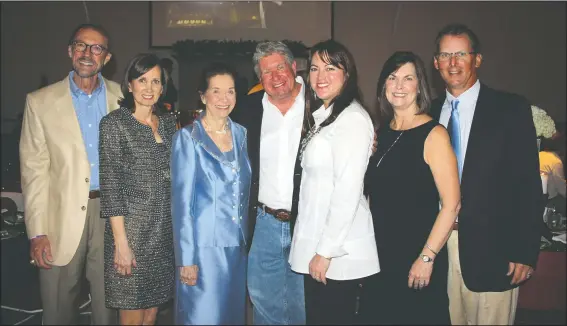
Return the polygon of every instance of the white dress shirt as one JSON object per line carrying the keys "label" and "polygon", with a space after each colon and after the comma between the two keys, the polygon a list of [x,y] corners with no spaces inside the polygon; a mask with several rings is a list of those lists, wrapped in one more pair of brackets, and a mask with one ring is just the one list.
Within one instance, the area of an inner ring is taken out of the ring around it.
{"label": "white dress shirt", "polygon": [[465,164],[466,151],[476,105],[480,89],[480,83],[478,79],[475,84],[459,96],[456,98],[446,90],[446,100],[442,108],[440,115],[439,123],[447,127],[451,115],[452,107],[452,100],[459,100],[458,109],[459,113],[460,139],[462,158],[463,168]]}
{"label": "white dress shirt", "polygon": [[[380,271],[372,219],[367,200],[363,195],[363,185],[364,177],[371,153],[374,132],[372,122],[368,114],[358,102],[353,102],[340,114],[334,122],[323,128],[311,140],[304,151],[302,163],[303,171],[300,194],[298,216],[294,231],[289,260],[292,270],[305,274],[309,274],[309,263],[316,253],[324,257],[332,258],[326,277],[335,280],[346,280],[366,277]],[[326,109],[323,106],[313,113],[316,126],[320,125],[330,115],[331,107]]]}
{"label": "white dress shirt", "polygon": [[262,120],[260,146],[259,196],[258,201],[274,209],[282,209],[291,210],[293,191],[293,175],[297,153],[299,145],[305,105],[304,92],[304,84],[301,77],[297,76],[295,81],[301,84],[301,89],[290,109],[283,115],[268,99],[267,93],[265,93],[262,102],[264,111]]}
{"label": "white dress shirt", "polygon": [[[456,98],[446,89],[446,99],[444,103],[440,114],[439,123],[447,128],[452,111],[452,100],[459,100],[458,108],[459,116],[460,140],[460,152],[462,156],[461,160],[463,169],[465,164],[466,151],[472,123],[480,89],[480,84],[479,79],[467,90],[458,97]],[[458,223],[458,215],[456,220]]]}

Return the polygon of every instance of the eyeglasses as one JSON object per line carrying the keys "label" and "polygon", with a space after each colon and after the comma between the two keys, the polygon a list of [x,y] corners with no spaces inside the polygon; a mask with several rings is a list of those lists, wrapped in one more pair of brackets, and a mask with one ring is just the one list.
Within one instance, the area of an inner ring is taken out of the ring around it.
{"label": "eyeglasses", "polygon": [[103,53],[103,52],[107,50],[107,48],[99,44],[87,44],[83,42],[73,41],[72,44],[76,52],[85,52],[89,47],[91,52],[91,53],[95,55],[99,55]]}
{"label": "eyeglasses", "polygon": [[459,52],[449,53],[445,52],[441,52],[436,55],[437,60],[441,62],[448,61],[454,56],[457,60],[464,60],[468,54],[476,54],[476,52],[465,52],[461,51]]}

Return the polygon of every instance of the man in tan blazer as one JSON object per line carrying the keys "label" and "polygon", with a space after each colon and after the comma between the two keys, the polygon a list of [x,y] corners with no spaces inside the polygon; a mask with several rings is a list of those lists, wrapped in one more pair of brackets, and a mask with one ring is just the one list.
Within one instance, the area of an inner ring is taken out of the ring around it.
{"label": "man in tan blazer", "polygon": [[92,315],[92,322],[99,325],[116,323],[116,312],[105,307],[103,261],[104,220],[100,219],[100,203],[98,187],[98,135],[100,118],[118,107],[117,101],[122,95],[118,84],[102,77],[100,72],[111,57],[108,34],[100,25],[84,24],[76,28],[69,42],[68,54],[72,61],[73,69],[64,80],[27,94],[20,144],[20,154],[22,185],[25,204],[25,222],[30,244],[31,263],[40,268],[40,286],[44,324],[74,324],[78,315],[78,299],[83,271],[90,284]]}

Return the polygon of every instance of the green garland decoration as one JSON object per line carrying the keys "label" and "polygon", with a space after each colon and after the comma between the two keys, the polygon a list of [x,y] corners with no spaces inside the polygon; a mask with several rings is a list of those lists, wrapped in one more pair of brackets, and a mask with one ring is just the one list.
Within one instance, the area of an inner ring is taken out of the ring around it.
{"label": "green garland decoration", "polygon": [[[187,61],[192,59],[209,57],[214,56],[238,56],[251,58],[259,41],[243,40],[236,41],[222,40],[188,40],[178,41],[172,45],[173,55],[177,60],[182,60]],[[303,43],[299,41],[283,40],[282,42],[287,45],[295,57],[301,57],[306,58],[308,49]]]}

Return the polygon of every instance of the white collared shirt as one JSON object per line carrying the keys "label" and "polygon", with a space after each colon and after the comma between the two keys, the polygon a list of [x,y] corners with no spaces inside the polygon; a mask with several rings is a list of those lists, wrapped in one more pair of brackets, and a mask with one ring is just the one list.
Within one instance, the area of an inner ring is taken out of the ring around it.
{"label": "white collared shirt", "polygon": [[293,191],[293,175],[300,138],[305,106],[304,91],[305,86],[301,77],[297,76],[295,81],[301,84],[301,89],[290,109],[283,115],[268,99],[268,93],[264,94],[262,101],[264,111],[262,119],[260,145],[259,197],[258,201],[274,209],[282,209],[291,210]]}
{"label": "white collared shirt", "polygon": [[[289,259],[292,270],[304,274],[309,274],[309,263],[316,253],[324,257],[332,258],[326,276],[331,279],[338,280],[356,279],[369,276],[380,271],[372,218],[367,201],[363,194],[364,177],[371,154],[374,131],[370,116],[358,102],[353,102],[340,114],[334,122],[325,127],[311,139],[304,151],[302,163],[303,171],[300,194],[298,216],[294,231]],[[325,109],[323,106],[313,113],[316,126],[320,125],[330,115],[331,107]]]}
{"label": "white collared shirt", "polygon": [[[461,162],[462,166],[464,167],[467,146],[476,105],[480,89],[480,84],[479,79],[467,90],[458,97],[456,98],[446,89],[446,99],[444,103],[440,114],[439,123],[447,128],[452,110],[452,100],[459,100],[458,108],[459,114],[460,141],[462,157]],[[456,222],[458,222],[458,215],[456,218]],[[440,203],[440,209],[441,207],[441,201]]]}
{"label": "white collared shirt", "polygon": [[478,79],[472,86],[458,97],[456,98],[446,90],[446,100],[443,105],[440,115],[439,123],[443,125],[447,128],[452,109],[452,101],[456,99],[459,100],[458,109],[459,113],[460,137],[461,153],[463,153],[462,162],[462,166],[464,166],[466,155],[467,146],[476,105],[480,89],[480,83]]}

